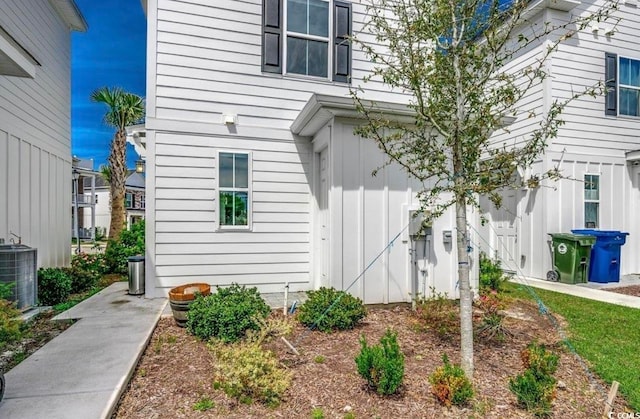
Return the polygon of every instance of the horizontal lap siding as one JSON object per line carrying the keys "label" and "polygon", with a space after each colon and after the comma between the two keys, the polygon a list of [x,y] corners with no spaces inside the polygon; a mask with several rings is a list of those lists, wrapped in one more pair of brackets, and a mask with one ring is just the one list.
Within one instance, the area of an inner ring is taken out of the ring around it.
{"label": "horizontal lap siding", "polygon": [[20,236],[24,244],[38,249],[38,266],[62,266],[68,264],[70,258],[69,245],[71,237],[71,161],[70,118],[70,32],[47,1],[33,0],[5,0],[0,15],[0,25],[39,62],[33,79],[28,78],[0,76],[0,238],[9,241],[11,231]]}
{"label": "horizontal lap siding", "polygon": [[[283,141],[271,141],[262,139],[214,137],[168,133],[156,133],[155,198],[155,276],[161,292],[186,281],[197,280],[219,285],[227,285],[233,282],[250,285],[258,285],[262,291],[272,290],[278,291],[289,281],[293,289],[307,289],[310,278],[310,182],[309,177],[311,148],[307,142]],[[252,231],[218,231],[217,154],[219,150],[250,151],[252,162]]]}

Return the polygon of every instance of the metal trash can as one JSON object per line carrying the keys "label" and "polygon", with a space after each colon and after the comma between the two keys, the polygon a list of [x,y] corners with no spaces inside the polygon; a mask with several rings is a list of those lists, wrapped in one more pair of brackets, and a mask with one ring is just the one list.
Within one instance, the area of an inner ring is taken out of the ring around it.
{"label": "metal trash can", "polygon": [[144,294],[145,290],[145,257],[141,255],[133,256],[128,258],[128,275],[129,295],[139,295]]}
{"label": "metal trash can", "polygon": [[596,241],[591,251],[591,261],[589,271],[589,281],[601,283],[619,282],[620,278],[620,261],[621,247],[626,243],[626,237],[629,233],[618,231],[586,229],[576,229],[571,232],[577,234],[582,234],[596,237]]}
{"label": "metal trash can", "polygon": [[551,243],[553,270],[547,272],[547,279],[551,281],[558,281],[569,284],[586,283],[588,279],[589,266],[590,262],[590,253],[596,238],[592,236],[581,235],[565,233],[549,234],[551,237]]}

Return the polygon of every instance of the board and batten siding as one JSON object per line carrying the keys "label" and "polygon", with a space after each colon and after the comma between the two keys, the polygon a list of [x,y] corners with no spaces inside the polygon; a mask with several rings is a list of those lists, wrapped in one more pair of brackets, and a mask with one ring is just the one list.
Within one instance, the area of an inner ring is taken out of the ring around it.
{"label": "board and batten siding", "polygon": [[[411,262],[411,241],[406,227],[409,221],[409,210],[420,208],[415,194],[421,189],[419,183],[411,178],[397,165],[393,164],[386,167],[373,176],[371,172],[384,166],[385,157],[374,141],[354,135],[355,121],[336,119],[330,127],[332,139],[330,145],[332,174],[331,178],[332,198],[330,202],[332,214],[330,244],[330,285],[340,290],[353,285],[350,291],[368,303],[410,302],[416,296],[411,294],[414,290],[413,281],[417,286],[417,277]],[[434,220],[426,252],[415,257],[426,267],[425,289],[414,289],[423,297],[444,294],[452,298],[459,298],[457,253],[455,241],[455,211],[453,207]],[[477,248],[472,245],[471,262],[471,286],[477,290]],[[443,243],[443,231],[452,231],[453,242],[448,244]],[[477,223],[476,213],[469,210],[468,217],[471,224]],[[469,229],[471,244],[477,241],[475,232]],[[393,245],[387,247],[394,238]]]}
{"label": "board and batten siding", "polygon": [[10,241],[10,231],[22,237],[22,243],[38,249],[38,266],[62,266],[68,264],[70,259],[72,181],[71,177],[70,80],[70,31],[47,1],[35,0],[4,0],[0,17],[0,25],[40,63],[33,79],[0,75],[0,238]]}

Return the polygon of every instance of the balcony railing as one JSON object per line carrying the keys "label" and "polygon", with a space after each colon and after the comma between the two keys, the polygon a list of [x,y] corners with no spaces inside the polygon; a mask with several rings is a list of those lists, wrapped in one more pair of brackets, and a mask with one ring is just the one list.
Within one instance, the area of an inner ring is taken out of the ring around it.
{"label": "balcony railing", "polygon": [[79,205],[92,205],[96,199],[92,199],[92,197],[88,195],[78,195],[77,197],[75,196],[72,197],[72,204],[75,205],[75,200],[77,199],[78,206]]}

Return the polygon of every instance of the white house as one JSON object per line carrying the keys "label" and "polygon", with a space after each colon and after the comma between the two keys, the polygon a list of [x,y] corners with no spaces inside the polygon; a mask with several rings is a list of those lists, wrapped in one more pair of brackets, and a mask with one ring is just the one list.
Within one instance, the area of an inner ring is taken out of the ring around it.
{"label": "white house", "polygon": [[[347,84],[359,85],[372,66],[361,51],[351,47],[343,35],[361,30],[365,16],[364,4],[332,0],[294,0],[200,1],[142,0],[148,17],[146,148],[147,233],[146,292],[148,296],[165,295],[171,287],[193,281],[224,285],[234,282],[258,287],[263,292],[282,291],[286,283],[293,292],[328,286],[349,290],[367,303],[410,302],[410,293],[429,293],[431,288],[454,297],[457,293],[457,268],[453,214],[449,213],[434,222],[424,251],[422,238],[413,244],[406,229],[410,210],[417,207],[415,195],[418,186],[396,167],[390,167],[373,177],[370,173],[385,161],[374,142],[353,136],[353,128],[357,123]],[[367,83],[367,98],[378,101],[401,117],[406,113],[404,96],[389,91],[380,83]],[[418,247],[415,266],[409,252],[414,245]],[[355,279],[382,252],[363,277]]]}
{"label": "white house", "polygon": [[71,48],[70,31],[86,31],[86,24],[73,0],[3,0],[0,7],[0,240],[20,242],[38,250],[38,266],[63,266],[70,260],[72,175],[70,108],[71,85],[70,74]]}
{"label": "white house", "polygon": [[[506,268],[528,277],[544,278],[552,265],[548,233],[568,232],[585,227],[630,232],[627,242],[622,248],[621,271],[622,275],[640,272],[640,259],[636,256],[640,250],[640,149],[640,50],[637,45],[640,34],[640,12],[638,1],[622,1],[613,17],[622,19],[616,26],[615,19],[593,24],[559,47],[546,65],[550,76],[523,101],[530,109],[547,110],[554,99],[561,99],[603,80],[611,90],[606,96],[584,97],[572,102],[561,116],[565,122],[544,155],[531,169],[531,174],[557,167],[567,179],[556,182],[545,180],[536,188],[505,192],[504,196],[505,208],[490,211],[488,224],[482,233],[484,250],[501,258]],[[581,1],[560,0],[546,3],[549,7],[541,9],[532,19],[533,23],[566,21],[572,14],[587,14],[602,6],[604,1],[585,0]],[[496,137],[497,142],[508,142],[530,131],[536,119],[519,118],[511,127],[511,133]],[[520,58],[514,65],[528,65],[545,48],[546,44]]]}

